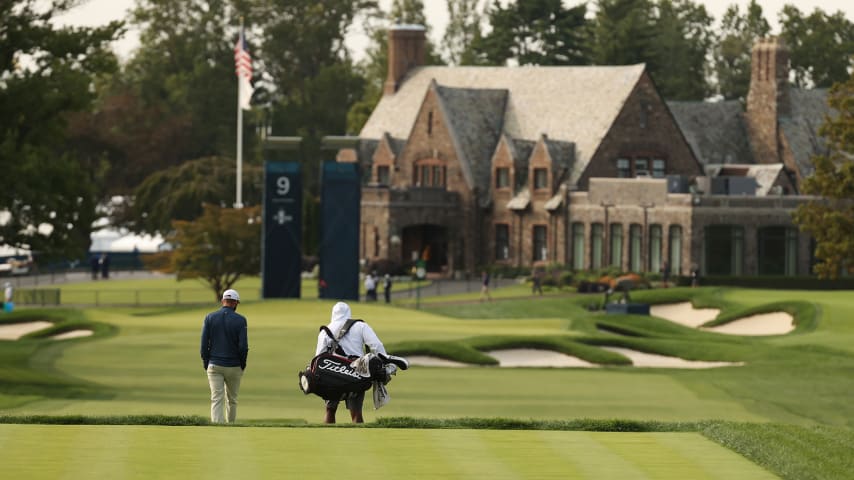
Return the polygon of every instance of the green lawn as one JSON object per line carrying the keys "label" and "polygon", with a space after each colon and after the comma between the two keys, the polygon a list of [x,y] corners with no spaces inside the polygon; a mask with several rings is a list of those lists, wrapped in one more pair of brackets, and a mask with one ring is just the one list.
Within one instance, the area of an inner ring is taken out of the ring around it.
{"label": "green lawn", "polygon": [[[102,280],[60,284],[48,284],[37,287],[43,289],[60,289],[60,301],[62,305],[95,305],[102,306],[119,305],[148,306],[170,304],[179,305],[216,303],[217,296],[206,283],[196,280],[177,281],[173,276],[135,278],[131,274],[119,279]],[[243,277],[232,287],[239,291],[244,301],[255,301],[261,298],[261,279],[257,277]],[[305,299],[316,299],[318,295],[317,279],[303,279],[301,283],[301,297]],[[398,281],[393,284],[393,291],[406,291],[416,284],[411,281]],[[364,297],[364,285],[360,284],[360,296]],[[420,282],[421,287],[428,282]],[[378,293],[382,295],[381,287]]]}
{"label": "green lawn", "polygon": [[[819,452],[852,450],[854,369],[854,296],[849,292],[802,292],[712,288],[653,290],[632,295],[641,301],[670,302],[693,299],[695,305],[722,308],[722,319],[772,306],[797,312],[798,331],[785,336],[746,338],[695,331],[659,319],[591,313],[584,307],[602,297],[563,293],[530,298],[520,286],[504,300],[480,303],[476,293],[424,303],[422,311],[395,305],[352,303],[354,317],[368,319],[390,350],[406,354],[436,352],[448,357],[477,355],[492,348],[530,346],[566,351],[603,365],[595,369],[506,369],[476,366],[461,368],[414,367],[398,375],[389,385],[392,401],[380,411],[366,410],[366,421],[377,425],[398,417],[411,417],[410,428],[437,419],[461,421],[470,418],[550,422],[583,419],[666,422],[687,436],[700,434],[743,455],[785,478],[843,478],[852,466],[845,453],[824,458]],[[98,334],[93,338],[57,342],[32,336],[17,342],[0,341],[0,415],[79,415],[90,416],[161,415],[206,417],[209,412],[207,382],[197,353],[202,318],[212,307],[91,308],[83,310],[20,310],[0,321],[39,317],[58,322],[55,330],[90,325]],[[327,322],[332,302],[309,300],[248,300],[238,310],[249,318],[250,356],[241,391],[238,419],[246,424],[315,425],[322,419],[322,401],[299,392],[296,374],[312,356],[318,327]],[[699,360],[742,361],[746,366],[704,370],[644,369],[620,366],[621,356],[598,349],[605,344]],[[634,468],[649,469],[633,456],[645,449],[625,434],[614,434],[613,442],[629,445],[621,457]],[[257,435],[307,435],[315,430],[278,428]],[[498,471],[528,478],[523,461],[518,471],[504,464]],[[254,433],[223,429],[252,446]],[[435,474],[459,478],[467,471],[462,465],[459,470],[437,470]],[[678,469],[682,476],[656,472],[648,478],[695,478]],[[381,467],[396,473],[394,460],[384,460]],[[441,437],[447,434],[416,431],[407,434]],[[668,454],[660,461],[677,464],[680,457]],[[6,425],[0,425],[0,439],[11,438]],[[580,437],[559,437],[569,448]],[[594,468],[591,478],[614,478]],[[273,468],[259,459],[259,468]],[[427,462],[445,469],[437,459]],[[624,334],[605,333],[604,327]],[[748,474],[731,478],[755,478]],[[83,427],[64,427],[83,432]]]}
{"label": "green lawn", "polygon": [[216,472],[218,476],[238,478],[324,478],[343,472],[363,472],[359,475],[380,478],[468,479],[475,478],[504,479],[600,479],[604,478],[693,479],[774,479],[774,475],[735,453],[695,433],[621,433],[538,431],[381,429],[206,428],[190,427],[4,425],[0,427],[0,453],[6,478],[128,479],[171,478],[200,478],[200,472]]}

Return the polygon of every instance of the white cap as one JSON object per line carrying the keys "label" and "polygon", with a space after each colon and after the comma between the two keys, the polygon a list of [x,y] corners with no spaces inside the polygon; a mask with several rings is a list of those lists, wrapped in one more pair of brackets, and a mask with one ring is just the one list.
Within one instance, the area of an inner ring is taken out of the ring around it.
{"label": "white cap", "polygon": [[238,302],[241,300],[237,291],[233,289],[228,289],[223,293],[222,298],[224,300],[234,300]]}

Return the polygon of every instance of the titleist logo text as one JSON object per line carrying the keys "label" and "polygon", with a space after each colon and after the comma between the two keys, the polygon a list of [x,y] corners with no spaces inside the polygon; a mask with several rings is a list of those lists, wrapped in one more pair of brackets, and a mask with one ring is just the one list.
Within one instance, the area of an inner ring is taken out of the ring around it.
{"label": "titleist logo text", "polygon": [[339,373],[353,377],[359,379],[364,378],[358,373],[354,370],[344,365],[336,363],[332,360],[328,359],[323,359],[319,365],[319,369]]}

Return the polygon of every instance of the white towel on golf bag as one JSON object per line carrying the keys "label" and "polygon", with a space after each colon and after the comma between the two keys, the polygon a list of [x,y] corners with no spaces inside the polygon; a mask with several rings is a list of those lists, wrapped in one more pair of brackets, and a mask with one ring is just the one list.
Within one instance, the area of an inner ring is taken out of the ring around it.
{"label": "white towel on golf bag", "polygon": [[[375,410],[380,408],[390,401],[390,396],[385,385],[391,381],[391,377],[396,374],[398,367],[392,364],[388,364],[384,366],[386,373],[384,382],[376,380],[372,382],[373,392],[373,400]],[[351,367],[358,373],[363,376],[370,376],[369,364],[370,360],[376,356],[374,353],[368,353],[351,362]]]}

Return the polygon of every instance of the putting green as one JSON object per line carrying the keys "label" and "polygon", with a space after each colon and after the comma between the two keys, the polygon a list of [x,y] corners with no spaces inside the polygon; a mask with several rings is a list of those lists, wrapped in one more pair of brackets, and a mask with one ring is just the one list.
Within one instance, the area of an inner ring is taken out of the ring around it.
{"label": "putting green", "polygon": [[253,428],[116,426],[0,425],[0,458],[5,478],[112,478],[200,478],[214,472],[223,478],[328,478],[344,472],[357,472],[357,477],[390,478],[486,478],[494,479],[543,478],[603,479],[608,478],[685,479],[778,478],[735,453],[695,433],[623,433],[532,431],[304,428]]}

